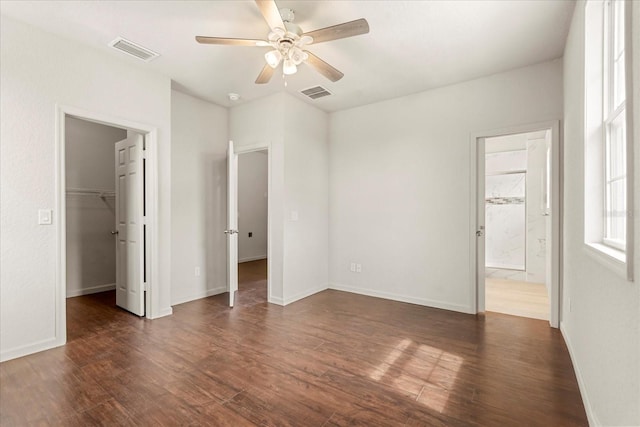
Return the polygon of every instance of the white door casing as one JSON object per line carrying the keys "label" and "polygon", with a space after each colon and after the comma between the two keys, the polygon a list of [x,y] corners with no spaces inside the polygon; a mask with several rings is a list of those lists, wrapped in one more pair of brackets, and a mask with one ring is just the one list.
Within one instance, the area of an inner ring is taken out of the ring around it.
{"label": "white door casing", "polygon": [[235,154],[233,141],[229,141],[227,159],[227,229],[224,231],[227,239],[227,278],[228,282],[227,286],[229,293],[229,306],[233,308],[235,300],[235,294],[238,289],[238,199],[237,195],[238,187],[237,183],[238,179],[237,169],[238,161],[238,156],[236,152]]}
{"label": "white door casing", "polygon": [[145,316],[144,274],[143,221],[143,135],[132,133],[128,138],[115,144],[116,188],[116,305],[139,316]]}

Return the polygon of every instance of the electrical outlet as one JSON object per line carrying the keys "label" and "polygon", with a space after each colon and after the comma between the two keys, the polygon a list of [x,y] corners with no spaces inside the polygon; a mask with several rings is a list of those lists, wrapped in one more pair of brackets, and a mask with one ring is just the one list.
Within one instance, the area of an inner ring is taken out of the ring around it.
{"label": "electrical outlet", "polygon": [[198,277],[200,276],[201,270],[200,272],[200,267],[195,267],[195,276]]}
{"label": "electrical outlet", "polygon": [[360,264],[356,264],[356,271],[357,273],[361,273],[362,271],[362,265]]}
{"label": "electrical outlet", "polygon": [[350,266],[350,270],[351,272],[355,272],[356,270],[356,263],[352,262],[351,262]]}

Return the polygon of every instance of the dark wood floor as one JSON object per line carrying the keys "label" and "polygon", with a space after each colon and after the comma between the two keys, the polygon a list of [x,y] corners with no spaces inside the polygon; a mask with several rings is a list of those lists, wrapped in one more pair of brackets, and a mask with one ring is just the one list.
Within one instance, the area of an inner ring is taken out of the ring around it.
{"label": "dark wood floor", "polygon": [[227,294],[175,306],[173,316],[151,321],[140,319],[114,307],[113,292],[68,299],[68,345],[0,364],[0,425],[27,425],[87,426],[92,425],[176,425],[381,426],[519,426],[524,425],[557,426],[588,425],[567,349],[560,334],[543,321],[496,314],[473,316],[335,291],[325,291],[285,307],[267,304],[265,282],[256,275],[241,271],[245,286],[240,286],[238,305],[232,309],[226,308]]}

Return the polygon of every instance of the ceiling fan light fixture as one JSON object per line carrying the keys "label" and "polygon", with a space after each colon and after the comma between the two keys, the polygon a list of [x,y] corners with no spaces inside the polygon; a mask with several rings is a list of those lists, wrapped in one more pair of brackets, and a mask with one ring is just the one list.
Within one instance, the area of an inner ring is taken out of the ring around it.
{"label": "ceiling fan light fixture", "polygon": [[303,35],[301,38],[300,36],[299,45],[302,46],[308,45],[313,43],[313,39],[311,36]]}
{"label": "ceiling fan light fixture", "polygon": [[297,67],[295,63],[291,60],[289,59],[285,59],[283,65],[283,73],[286,75],[291,75],[296,73],[297,71]]}
{"label": "ceiling fan light fixture", "polygon": [[272,68],[276,68],[278,66],[282,59],[282,54],[277,50],[273,50],[268,52],[265,54],[265,59],[268,65],[272,67]]}
{"label": "ceiling fan light fixture", "polygon": [[289,52],[289,58],[296,66],[299,65],[308,58],[308,54],[307,54],[297,47],[293,47]]}

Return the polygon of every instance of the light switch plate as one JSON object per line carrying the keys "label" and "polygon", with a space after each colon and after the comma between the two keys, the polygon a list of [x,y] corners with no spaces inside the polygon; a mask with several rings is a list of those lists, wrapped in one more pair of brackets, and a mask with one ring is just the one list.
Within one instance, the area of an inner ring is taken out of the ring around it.
{"label": "light switch plate", "polygon": [[51,225],[52,223],[52,210],[50,209],[42,209],[38,210],[38,224],[41,225]]}
{"label": "light switch plate", "polygon": [[298,211],[291,211],[291,220],[294,221],[298,221],[299,217]]}

